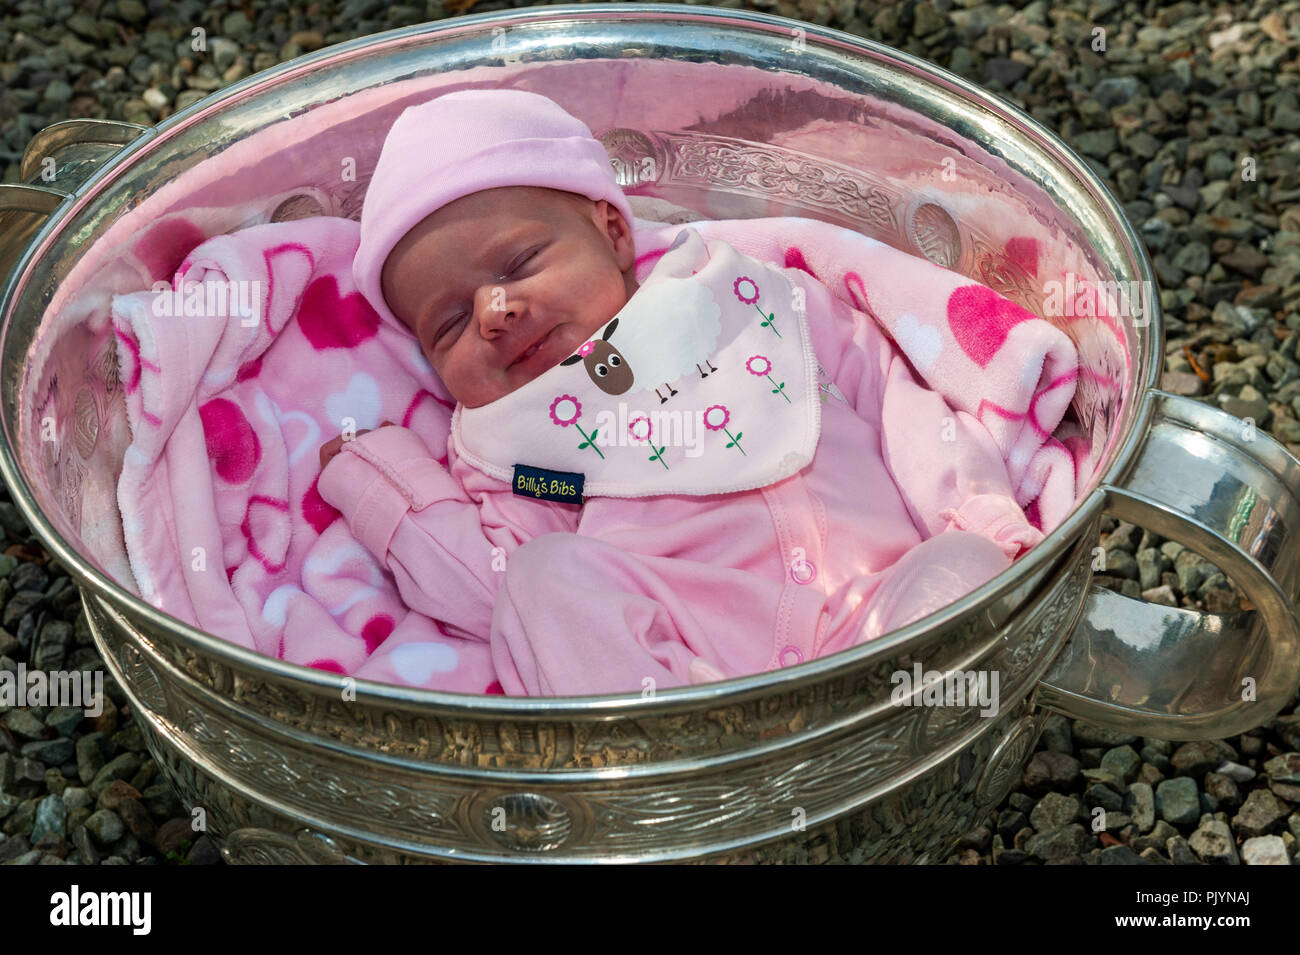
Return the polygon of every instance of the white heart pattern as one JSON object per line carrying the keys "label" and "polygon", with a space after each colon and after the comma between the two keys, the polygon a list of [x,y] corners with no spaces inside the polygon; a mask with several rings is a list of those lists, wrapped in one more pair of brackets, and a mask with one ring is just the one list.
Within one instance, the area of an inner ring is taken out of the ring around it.
{"label": "white heart pattern", "polygon": [[412,642],[400,646],[393,650],[389,657],[395,672],[402,680],[410,685],[423,686],[436,673],[450,673],[458,667],[459,659],[456,650],[447,645],[434,642]]}
{"label": "white heart pattern", "polygon": [[920,323],[911,312],[902,314],[893,331],[894,339],[919,371],[924,373],[932,367],[942,348],[942,338],[939,330],[932,326]]}
{"label": "white heart pattern", "polygon": [[368,374],[358,372],[353,375],[346,390],[331,394],[325,401],[325,410],[329,421],[340,425],[347,418],[353,419],[358,430],[375,428],[381,421],[382,404],[379,386],[375,378]]}

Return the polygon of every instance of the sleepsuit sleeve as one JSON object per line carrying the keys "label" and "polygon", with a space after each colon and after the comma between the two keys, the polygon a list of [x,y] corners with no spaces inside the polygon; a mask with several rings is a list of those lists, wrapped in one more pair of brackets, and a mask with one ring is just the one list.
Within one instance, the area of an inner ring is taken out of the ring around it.
{"label": "sleepsuit sleeve", "polygon": [[574,530],[580,513],[577,506],[527,499],[513,494],[508,485],[480,475],[483,480],[463,487],[433,455],[416,433],[399,426],[385,426],[348,441],[323,470],[317,483],[321,499],[339,511],[359,541],[392,573],[404,604],[468,637],[488,641],[495,600],[510,554],[526,541],[545,533]]}

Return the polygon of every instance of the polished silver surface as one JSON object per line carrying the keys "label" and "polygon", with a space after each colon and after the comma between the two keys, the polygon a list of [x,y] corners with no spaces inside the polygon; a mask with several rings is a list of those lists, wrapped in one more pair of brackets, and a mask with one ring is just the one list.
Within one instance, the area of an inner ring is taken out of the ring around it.
{"label": "polished silver surface", "polygon": [[[1157,295],[1144,314],[1047,316],[1051,287],[1073,273],[1093,282],[1155,283],[1139,239],[1086,164],[1032,119],[959,78],[899,51],[807,23],[711,7],[607,4],[509,10],[399,30],[325,49],[223,89],[150,129],[83,126],[42,132],[24,156],[24,172],[58,150],[67,177],[44,196],[0,190],[0,226],[17,206],[41,227],[0,248],[0,272],[14,261],[0,304],[0,468],[32,526],[76,578],[105,663],[126,690],[154,755],[189,803],[206,807],[213,836],[231,861],[824,861],[935,861],[1013,785],[1049,708],[1172,740],[1226,735],[1267,721],[1300,674],[1296,616],[1297,461],[1272,439],[1214,408],[1156,391],[1162,344]],[[384,133],[401,109],[443,91],[476,86],[524,88],[552,96],[599,136],[641,219],[807,215],[853,228],[972,277],[1058,324],[1078,346],[1082,370],[1074,404],[1058,432],[1092,448],[1075,512],[1030,554],[967,597],[869,645],[772,673],[641,696],[510,698],[451,694],[360,682],[352,699],[344,678],[255,655],[160,612],[139,597],[123,548],[115,485],[129,437],[107,311],[110,296],[150,287],[202,239],[260,222],[324,213],[356,218]],[[1237,582],[1258,609],[1231,617],[1169,611],[1089,586],[1102,512],[1133,520],[1201,551]],[[978,669],[1000,674],[1000,708],[892,705],[893,675],[919,664],[942,673]],[[140,254],[166,237],[175,257]]]}

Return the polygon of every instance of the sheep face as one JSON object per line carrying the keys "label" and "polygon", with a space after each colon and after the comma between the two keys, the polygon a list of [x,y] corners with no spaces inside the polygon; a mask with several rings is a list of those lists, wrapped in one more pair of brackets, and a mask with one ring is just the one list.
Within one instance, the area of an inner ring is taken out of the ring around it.
{"label": "sheep face", "polygon": [[630,366],[618,348],[608,340],[615,330],[618,320],[614,319],[605,330],[602,339],[595,341],[591,350],[587,355],[572,355],[560,363],[567,366],[582,361],[585,369],[592,381],[604,392],[611,395],[625,394],[633,385],[634,377]]}

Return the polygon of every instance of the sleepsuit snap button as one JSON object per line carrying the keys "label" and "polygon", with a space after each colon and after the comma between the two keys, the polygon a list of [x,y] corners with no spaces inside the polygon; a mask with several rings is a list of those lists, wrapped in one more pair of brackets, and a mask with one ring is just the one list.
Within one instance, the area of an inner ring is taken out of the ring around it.
{"label": "sleepsuit snap button", "polygon": [[797,583],[805,585],[811,582],[816,576],[816,569],[812,562],[806,560],[802,560],[794,563],[791,568],[791,577]]}

